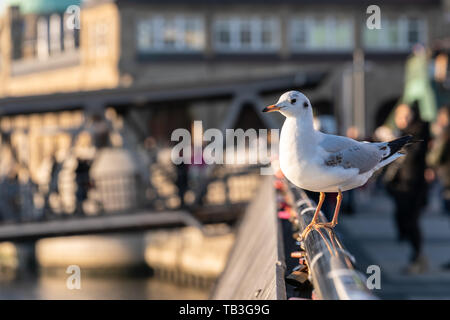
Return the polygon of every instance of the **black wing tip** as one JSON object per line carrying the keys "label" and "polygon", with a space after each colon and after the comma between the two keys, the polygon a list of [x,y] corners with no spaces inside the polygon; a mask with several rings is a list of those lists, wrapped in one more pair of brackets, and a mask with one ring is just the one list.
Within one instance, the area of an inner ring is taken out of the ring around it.
{"label": "black wing tip", "polygon": [[397,139],[390,141],[387,143],[389,148],[390,148],[390,154],[383,158],[383,160],[388,158],[399,151],[400,150],[405,146],[416,142],[421,142],[419,141],[413,141],[413,136],[411,135],[406,135]]}
{"label": "black wing tip", "polygon": [[409,140],[413,139],[413,135],[409,135],[411,134],[407,135],[406,135],[399,138],[395,139],[389,142],[393,142],[403,140],[409,141]]}

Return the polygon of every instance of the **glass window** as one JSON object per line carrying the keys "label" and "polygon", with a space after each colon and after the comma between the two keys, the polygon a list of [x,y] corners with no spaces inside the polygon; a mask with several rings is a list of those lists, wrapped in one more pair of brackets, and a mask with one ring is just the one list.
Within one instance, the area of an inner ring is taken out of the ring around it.
{"label": "glass window", "polygon": [[252,34],[251,25],[250,21],[242,21],[242,23],[240,27],[240,38],[241,46],[244,48],[250,49],[252,44]]}
{"label": "glass window", "polygon": [[177,40],[177,36],[178,30],[175,21],[175,20],[172,19],[168,20],[164,20],[163,33],[163,42],[162,47],[166,49],[167,50],[174,50]]}
{"label": "glass window", "polygon": [[293,47],[306,47],[307,39],[307,35],[306,24],[305,20],[301,19],[303,20],[295,20],[291,22],[290,31],[291,35],[291,39],[293,43]]}
{"label": "glass window", "polygon": [[396,47],[400,43],[399,30],[400,30],[398,21],[386,21],[386,33],[387,33],[384,38],[382,34],[380,37],[379,45],[382,45],[382,41],[385,41],[385,45],[388,47]]}
{"label": "glass window", "polygon": [[334,43],[337,48],[343,48],[341,49],[349,48],[353,48],[354,33],[352,21],[348,19],[341,18],[336,20],[336,25],[334,26],[335,30],[334,34],[335,38],[335,42]]}
{"label": "glass window", "polygon": [[155,16],[139,21],[137,25],[137,44],[139,52],[175,52],[198,51],[204,49],[204,24],[202,19],[198,17],[180,16],[167,17],[159,16]]}
{"label": "glass window", "polygon": [[266,21],[263,21],[262,24],[262,32],[261,36],[262,40],[262,44],[263,48],[270,48],[272,44],[275,40],[274,39],[274,32],[272,32],[272,28],[273,28],[270,22]]}
{"label": "glass window", "polygon": [[353,46],[353,37],[354,37],[352,20],[349,18],[339,18],[327,16],[325,17],[311,17],[306,16],[302,17],[296,17],[290,20],[289,27],[290,46],[293,51],[306,51],[310,50],[314,51],[321,50],[350,50]]}
{"label": "glass window", "polygon": [[316,19],[318,20],[314,20],[311,26],[310,31],[310,39],[309,44],[311,48],[319,49],[328,47],[327,40],[327,32],[326,28],[325,21],[324,19]]}
{"label": "glass window", "polygon": [[217,37],[217,44],[220,46],[228,47],[230,46],[231,38],[231,34],[230,36],[231,30],[227,28],[222,24],[223,25],[218,26]]}
{"label": "glass window", "polygon": [[142,21],[138,23],[137,31],[137,35],[138,47],[141,48],[150,48],[154,45],[154,41],[152,31],[152,26],[148,23],[144,21],[143,23]]}
{"label": "glass window", "polygon": [[64,44],[64,50],[67,51],[73,50],[78,47],[79,41],[79,33],[77,29],[75,28],[71,28],[69,22],[68,24],[68,19],[71,19],[71,15],[66,13],[64,16],[63,22],[64,38],[63,40]]}
{"label": "glass window", "polygon": [[62,48],[61,23],[61,18],[62,17],[57,14],[53,14],[50,18],[50,50],[51,54],[61,52]]}
{"label": "glass window", "polygon": [[409,19],[408,22],[408,27],[407,34],[408,32],[407,40],[409,45],[413,45],[421,40],[420,37],[420,28],[421,30],[420,21],[417,19]]}
{"label": "glass window", "polygon": [[54,13],[50,15],[41,15],[33,17],[26,17],[23,22],[21,31],[22,49],[16,59],[36,59],[43,60],[50,59],[54,56],[58,56],[63,54],[67,51],[76,50],[79,46],[79,29],[71,30],[70,26],[66,23],[69,15],[67,14]]}
{"label": "glass window", "polygon": [[230,53],[235,52],[249,52],[253,53],[270,52],[276,51],[279,47],[279,28],[278,21],[273,18],[267,17],[235,17],[218,18],[214,24],[214,46],[217,51]]}
{"label": "glass window", "polygon": [[49,54],[48,35],[48,21],[46,17],[40,17],[37,22],[37,55],[39,59],[44,59],[48,58]]}
{"label": "glass window", "polygon": [[185,27],[184,38],[182,42],[180,42],[186,44],[187,47],[192,48],[196,48],[201,49],[203,48],[204,40],[204,36],[203,32],[198,31],[203,30],[203,26],[201,21],[196,19],[187,19],[185,22]]}
{"label": "glass window", "polygon": [[106,21],[100,21],[95,24],[94,29],[93,42],[95,50],[95,54],[99,57],[108,55],[108,33],[109,35],[108,29],[109,31],[108,22]]}

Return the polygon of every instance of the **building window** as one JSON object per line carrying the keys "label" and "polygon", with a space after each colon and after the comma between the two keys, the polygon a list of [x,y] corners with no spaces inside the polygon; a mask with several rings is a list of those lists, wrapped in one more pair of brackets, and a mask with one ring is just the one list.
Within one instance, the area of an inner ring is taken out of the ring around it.
{"label": "building window", "polygon": [[229,18],[220,18],[215,21],[214,26],[214,47],[219,52],[249,52],[253,53],[266,52],[273,52],[279,49],[280,44],[279,39],[279,24],[276,19],[268,17],[253,17],[249,18],[239,17],[231,17]]}
{"label": "building window", "polygon": [[422,27],[422,23],[423,22],[418,19],[408,19],[407,24],[408,24],[407,29],[408,36],[407,37],[407,42],[410,46],[416,43],[421,42],[423,36],[422,35],[422,31],[425,27]]}
{"label": "building window", "polygon": [[297,17],[290,20],[289,27],[289,36],[291,49],[293,52],[306,51],[326,50],[337,51],[344,51],[351,50],[354,45],[354,31],[352,19],[343,17],[306,17]]}
{"label": "building window", "polygon": [[419,43],[426,44],[426,25],[424,20],[416,18],[411,18],[401,17],[396,19],[388,18],[382,19],[381,24],[382,29],[375,29],[371,30],[363,26],[364,30],[363,39],[365,48],[369,50],[388,50],[397,51],[395,50],[405,51],[409,50],[414,44]]}
{"label": "building window", "polygon": [[64,33],[63,35],[64,51],[70,51],[75,49],[79,47],[79,30],[75,28],[70,28],[68,23],[69,19],[72,19],[71,14],[66,14],[65,12],[63,22],[64,20],[63,27]]}
{"label": "building window", "polygon": [[89,41],[89,47],[90,53],[92,57],[102,57],[107,55],[109,47],[108,46],[109,26],[108,21],[98,21],[95,23],[90,25],[88,29]]}
{"label": "building window", "polygon": [[204,49],[205,39],[204,22],[200,17],[190,16],[177,16],[171,17],[156,16],[145,19],[138,22],[137,27],[138,38],[137,42],[138,51],[142,53],[152,53],[157,52],[166,53],[189,52],[196,52]]}
{"label": "building window", "polygon": [[[55,54],[59,54],[79,48],[79,34],[78,30],[72,30],[68,29],[65,23],[66,19],[60,14],[56,13],[49,16],[40,16],[37,20],[35,38],[29,35],[25,38],[24,49],[21,58],[29,58],[34,56],[34,43],[36,43],[36,55],[38,59],[46,59]],[[33,26],[30,23],[28,29],[34,30]]]}
{"label": "building window", "polygon": [[49,55],[48,34],[48,22],[46,17],[40,17],[37,22],[37,55],[39,59],[47,59]]}
{"label": "building window", "polygon": [[61,25],[61,16],[57,14],[53,14],[50,18],[50,27],[49,31],[50,37],[50,53],[52,54],[61,52],[62,48],[62,44]]}

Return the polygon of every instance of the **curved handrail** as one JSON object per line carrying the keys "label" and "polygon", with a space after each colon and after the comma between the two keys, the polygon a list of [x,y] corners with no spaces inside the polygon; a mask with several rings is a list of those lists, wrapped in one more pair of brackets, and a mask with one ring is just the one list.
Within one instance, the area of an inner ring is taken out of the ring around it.
{"label": "curved handrail", "polygon": [[[314,288],[314,296],[319,299],[330,300],[374,300],[378,298],[370,292],[365,283],[364,276],[354,268],[354,258],[344,247],[335,232],[324,228],[319,230],[313,229],[304,240],[298,239],[300,247],[300,252],[293,253],[293,257],[304,257],[308,272],[308,277]],[[316,205],[307,195],[304,191],[289,184],[283,177],[281,180],[284,186],[280,188],[286,197],[290,198],[292,215],[290,218],[294,230],[298,230],[297,236],[303,231],[312,219]],[[321,211],[319,219],[322,222],[328,222]]]}

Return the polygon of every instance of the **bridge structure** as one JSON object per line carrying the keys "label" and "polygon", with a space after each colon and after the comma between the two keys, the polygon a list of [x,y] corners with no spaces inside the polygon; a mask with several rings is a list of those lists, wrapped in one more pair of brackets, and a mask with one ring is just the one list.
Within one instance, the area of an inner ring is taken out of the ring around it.
{"label": "bridge structure", "polygon": [[[9,219],[0,221],[0,241],[26,241],[49,237],[99,233],[119,232],[160,228],[172,228],[186,226],[192,226],[202,229],[203,224],[214,223],[233,223],[242,213],[249,199],[235,197],[242,193],[250,194],[249,190],[256,190],[258,184],[259,166],[224,171],[223,167],[215,167],[208,176],[204,178],[204,184],[192,192],[193,201],[185,206],[173,205],[172,201],[178,196],[174,194],[161,195],[157,185],[144,183],[139,176],[119,175],[98,180],[93,180],[90,193],[97,194],[95,211],[87,212],[82,210],[66,213],[54,210],[51,206],[38,208],[24,201],[20,184],[15,185],[14,197],[16,201],[14,206],[2,206],[2,210],[9,209],[15,212],[8,212]],[[166,172],[165,180],[160,183],[174,184],[175,177],[170,172]],[[63,182],[58,189],[64,189]],[[83,204],[76,203],[77,208]],[[210,193],[218,193],[212,197]]]}
{"label": "bridge structure", "polygon": [[[48,203],[38,208],[33,198],[38,193],[36,189],[46,189],[30,178],[28,182],[9,181],[0,173],[0,188],[7,191],[0,195],[0,241],[36,239],[41,237],[103,232],[132,230],[138,228],[148,228],[234,221],[251,198],[248,193],[258,186],[259,166],[208,166],[208,172],[198,177],[191,198],[196,199],[187,207],[178,207],[172,203],[176,196],[176,169],[172,164],[156,163],[149,168],[142,164],[138,150],[152,133],[152,129],[147,122],[162,104],[171,104],[181,101],[192,103],[227,97],[229,102],[226,115],[220,122],[219,128],[223,133],[228,128],[233,128],[238,123],[243,110],[250,106],[266,128],[277,128],[280,124],[258,110],[264,105],[261,95],[296,87],[315,87],[324,78],[324,74],[306,74],[302,73],[232,84],[211,85],[174,90],[146,87],[51,94],[36,96],[0,98],[0,119],[5,120],[0,126],[0,146],[9,149],[15,165],[26,171],[26,176],[31,176],[30,159],[32,139],[22,139],[32,134],[43,140],[62,134],[70,137],[69,153],[74,153],[75,145],[82,134],[88,133],[96,143],[107,134],[117,134],[122,141],[121,148],[129,153],[138,170],[133,175],[110,172],[107,176],[97,177],[89,192],[98,190],[101,198],[96,200],[94,214],[77,214],[81,205],[77,199],[75,214],[65,214],[49,208]],[[70,126],[42,126],[32,127],[11,125],[22,116],[42,114],[56,115],[72,111],[80,113],[82,120]],[[74,198],[77,192],[73,182],[57,177],[51,177],[48,185],[57,185],[60,192],[66,191]],[[114,109],[122,117],[119,127],[108,115],[108,109]],[[211,188],[221,194],[220,199],[211,199]],[[95,145],[96,150],[101,151],[106,145]],[[51,202],[48,192],[44,197],[46,202]],[[137,113],[146,111],[147,118]],[[124,220],[118,216],[130,217]],[[163,188],[171,191],[161,192]]]}

